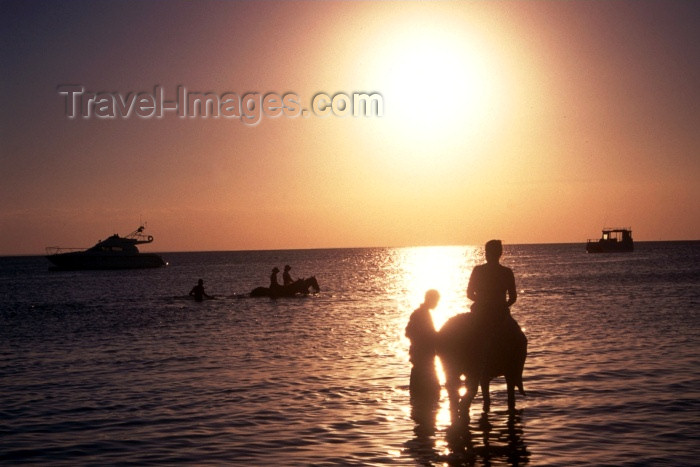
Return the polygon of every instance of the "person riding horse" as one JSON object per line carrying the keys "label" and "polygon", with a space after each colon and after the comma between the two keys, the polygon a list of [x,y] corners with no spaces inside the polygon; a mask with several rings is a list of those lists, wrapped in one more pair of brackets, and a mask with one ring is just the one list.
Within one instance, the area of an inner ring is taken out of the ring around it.
{"label": "person riding horse", "polygon": [[289,265],[285,265],[283,275],[283,286],[287,286],[295,282],[292,278],[289,272],[291,270],[291,266]]}
{"label": "person riding horse", "polygon": [[280,286],[277,276],[278,272],[279,274],[279,269],[276,267],[274,267],[270,276],[270,287],[269,285],[270,290],[276,291],[282,288],[281,284]]}
{"label": "person riding horse", "polygon": [[474,302],[471,308],[472,312],[479,321],[486,334],[492,333],[502,320],[510,314],[509,308],[517,301],[517,293],[513,271],[509,268],[501,265],[499,261],[503,251],[501,240],[491,240],[485,244],[486,264],[479,265],[474,268],[469,280],[467,290],[467,297]]}

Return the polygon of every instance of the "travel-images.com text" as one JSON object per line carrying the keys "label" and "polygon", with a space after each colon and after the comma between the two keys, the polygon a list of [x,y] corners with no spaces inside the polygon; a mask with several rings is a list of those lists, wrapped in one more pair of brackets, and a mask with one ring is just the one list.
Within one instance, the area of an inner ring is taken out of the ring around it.
{"label": "travel-images.com text", "polygon": [[57,91],[65,100],[65,113],[68,118],[126,119],[134,116],[140,118],[162,118],[171,115],[181,118],[214,118],[237,119],[248,125],[256,125],[264,118],[288,117],[292,118],[313,116],[322,117],[383,117],[383,98],[381,94],[360,92],[347,93],[339,92],[332,95],[320,92],[312,97],[309,108],[303,107],[299,95],[292,92],[281,94],[273,92],[264,93],[250,92],[241,95],[231,92],[219,94],[212,92],[190,92],[183,86],[178,86],[175,100],[166,99],[165,90],[159,85],[154,86],[153,92],[131,92],[124,94],[117,92],[91,92],[81,85],[58,85]]}

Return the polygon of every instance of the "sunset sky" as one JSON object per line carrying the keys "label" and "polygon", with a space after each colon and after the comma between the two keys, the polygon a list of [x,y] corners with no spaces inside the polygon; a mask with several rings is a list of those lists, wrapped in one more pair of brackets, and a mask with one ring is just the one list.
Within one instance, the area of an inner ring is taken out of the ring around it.
{"label": "sunset sky", "polygon": [[[228,2],[222,1],[70,2],[2,1],[2,107],[0,119],[0,255],[41,254],[46,246],[89,246],[113,233],[127,234],[144,221],[155,240],[145,251],[170,251],[481,244],[492,237],[508,243],[584,242],[606,226],[631,226],[636,240],[700,240],[700,1],[573,1],[419,2],[299,1]],[[179,85],[192,92],[295,95],[303,109],[317,93],[378,93],[382,98],[382,116],[263,116],[256,125],[223,116],[181,118],[173,111],[161,117],[69,118],[58,86],[77,85],[88,91],[127,96],[162,89],[166,100],[176,100]]]}

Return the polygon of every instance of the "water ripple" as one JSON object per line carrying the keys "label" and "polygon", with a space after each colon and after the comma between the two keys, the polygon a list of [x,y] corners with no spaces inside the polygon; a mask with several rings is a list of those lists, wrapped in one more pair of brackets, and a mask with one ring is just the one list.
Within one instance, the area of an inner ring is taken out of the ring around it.
{"label": "water ripple", "polygon": [[[516,273],[521,297],[512,311],[529,335],[529,353],[525,371],[526,397],[519,397],[516,414],[506,412],[506,388],[501,377],[492,384],[493,410],[487,417],[480,414],[481,397],[477,395],[467,427],[452,425],[444,392],[438,406],[424,414],[411,405],[408,390],[408,342],[402,334],[409,314],[435,277],[445,300],[436,311],[442,318],[464,310],[464,285],[477,258],[471,248],[328,250],[308,251],[172,254],[169,267],[154,272],[48,273],[42,258],[0,259],[0,291],[6,299],[0,315],[0,462],[64,465],[138,464],[359,465],[697,465],[700,430],[700,339],[698,243],[642,246],[631,256],[597,257],[580,253],[580,245],[536,245],[512,247],[504,258]],[[257,286],[272,265],[290,263],[301,274],[317,274],[324,290],[319,296],[300,300],[239,299],[237,294]],[[210,292],[223,298],[197,304],[183,296],[204,270]],[[421,264],[436,268],[422,275]]]}

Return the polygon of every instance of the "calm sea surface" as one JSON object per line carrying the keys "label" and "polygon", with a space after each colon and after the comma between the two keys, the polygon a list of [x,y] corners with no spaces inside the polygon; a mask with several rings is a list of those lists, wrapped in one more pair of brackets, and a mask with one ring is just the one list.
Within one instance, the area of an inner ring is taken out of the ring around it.
{"label": "calm sea surface", "polygon": [[[50,272],[44,257],[0,258],[0,462],[63,465],[146,464],[347,465],[700,465],[700,242],[640,243],[632,254],[588,255],[582,245],[507,245],[502,262],[514,270],[520,296],[512,311],[530,339],[524,375],[527,397],[517,397],[517,414],[508,417],[503,378],[492,383],[492,413],[482,417],[480,394],[471,408],[471,422],[455,442],[444,392],[439,408],[427,425],[414,422],[408,389],[410,367],[404,327],[428,288],[438,288],[443,298],[432,316],[439,327],[449,316],[467,310],[465,290],[472,267],[482,261],[481,249],[470,247],[190,253],[162,254],[170,266],[156,270],[101,272]],[[294,276],[316,276],[323,290],[318,295],[293,299],[240,298],[236,295],[266,284],[271,267],[292,264]],[[215,299],[196,304],[187,294],[200,276]]]}

